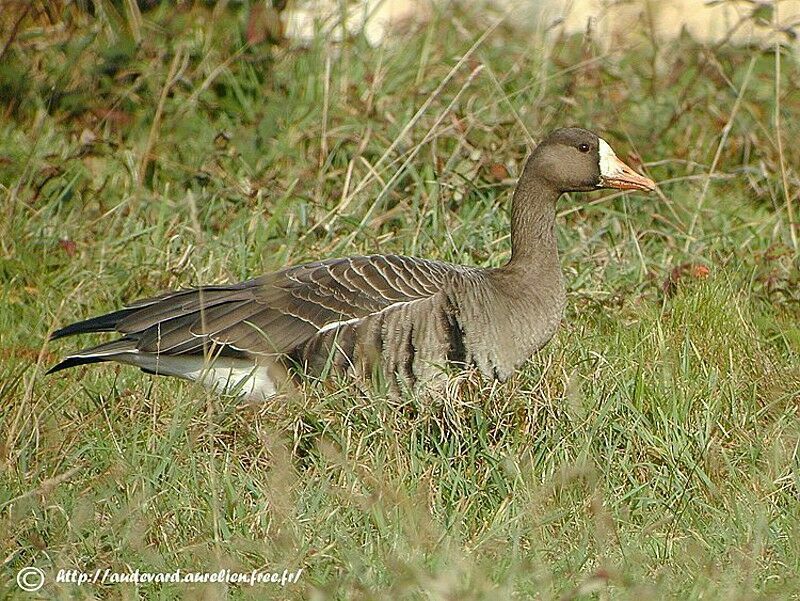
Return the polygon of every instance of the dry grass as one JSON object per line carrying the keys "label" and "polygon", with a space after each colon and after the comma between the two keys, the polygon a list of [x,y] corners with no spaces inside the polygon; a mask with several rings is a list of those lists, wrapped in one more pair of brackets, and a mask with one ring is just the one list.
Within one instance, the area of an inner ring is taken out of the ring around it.
{"label": "dry grass", "polygon": [[[800,380],[799,273],[786,211],[798,188],[800,93],[795,59],[746,49],[701,47],[686,38],[656,48],[643,33],[636,54],[602,54],[588,40],[570,39],[551,45],[463,10],[441,17],[395,46],[372,50],[359,38],[331,49],[321,40],[308,50],[244,45],[244,16],[231,9],[161,7],[133,21],[108,1],[94,18],[71,7],[49,12],[38,2],[19,23],[0,60],[0,302],[0,521],[3,594],[22,597],[13,580],[20,567],[36,564],[47,572],[46,597],[225,597],[343,599],[791,598],[800,593],[798,453]],[[112,366],[83,368],[45,379],[43,372],[66,348],[44,343],[52,328],[164,289],[243,278],[289,263],[379,249],[484,265],[499,265],[508,255],[507,200],[531,140],[565,124],[590,125],[661,183],[659,197],[608,195],[564,199],[558,239],[569,287],[568,315],[558,338],[512,380],[500,385],[463,373],[448,389],[398,401],[345,384],[311,388],[295,400],[252,406],[208,396],[193,386]],[[52,582],[59,568],[159,571],[304,567],[300,584],[288,587],[77,586]]]}

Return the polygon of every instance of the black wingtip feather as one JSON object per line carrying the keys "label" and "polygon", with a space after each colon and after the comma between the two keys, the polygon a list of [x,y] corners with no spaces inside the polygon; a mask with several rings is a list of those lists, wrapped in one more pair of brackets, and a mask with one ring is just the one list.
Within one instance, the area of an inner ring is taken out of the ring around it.
{"label": "black wingtip feather", "polygon": [[115,331],[118,323],[123,319],[138,309],[124,309],[71,324],[55,331],[50,335],[50,340],[55,340],[63,337],[80,334],[89,333]]}
{"label": "black wingtip feather", "polygon": [[102,357],[68,357],[48,370],[44,375],[49,375],[66,369],[82,365],[106,361],[109,359]]}

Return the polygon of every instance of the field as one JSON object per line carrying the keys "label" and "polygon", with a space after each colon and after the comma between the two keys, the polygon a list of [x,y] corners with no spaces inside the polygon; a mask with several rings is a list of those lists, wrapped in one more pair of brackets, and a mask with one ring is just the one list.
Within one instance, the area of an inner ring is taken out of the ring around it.
{"label": "field", "polygon": [[[631,31],[629,51],[606,51],[589,36],[561,39],[520,31],[462,6],[400,34],[399,42],[372,49],[360,36],[333,46],[320,39],[308,48],[246,42],[245,10],[239,5],[165,4],[141,15],[106,7],[96,15],[34,1],[31,11],[4,14],[0,50],[0,528],[1,598],[542,599],[788,599],[800,597],[800,284],[797,202],[800,185],[800,70],[793,52],[699,45],[686,37],[665,43]],[[210,395],[194,385],[108,364],[43,375],[68,350],[96,343],[97,337],[47,343],[51,330],[162,290],[243,279],[290,264],[347,254],[396,252],[476,265],[500,265],[509,257],[508,208],[514,182],[532,145],[552,128],[574,124],[596,129],[628,161],[659,182],[657,194],[594,193],[561,199],[557,236],[568,289],[568,312],[556,338],[507,383],[492,383],[469,373],[453,377],[447,390],[397,399],[347,383],[309,387],[298,398],[255,405]],[[198,572],[304,569],[297,584],[248,586],[213,584],[93,585],[55,582],[59,569]],[[19,570],[34,565],[45,571],[47,584],[35,595],[22,592],[14,581]]]}

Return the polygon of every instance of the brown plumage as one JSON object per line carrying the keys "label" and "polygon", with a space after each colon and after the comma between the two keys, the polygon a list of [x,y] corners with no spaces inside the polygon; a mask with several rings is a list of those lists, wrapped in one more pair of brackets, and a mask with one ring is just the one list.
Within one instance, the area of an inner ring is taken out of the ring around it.
{"label": "brown plumage", "polygon": [[380,370],[394,387],[412,387],[441,373],[445,364],[476,366],[487,377],[506,379],[516,368],[550,340],[559,325],[566,297],[554,237],[555,207],[558,197],[565,191],[588,191],[603,187],[652,191],[654,183],[625,166],[602,139],[585,129],[557,129],[534,150],[519,181],[513,198],[511,225],[512,257],[502,268],[485,269],[393,255],[375,255],[326,260],[293,267],[240,283],[173,292],[137,302],[122,310],[74,324],[54,332],[53,338],[88,332],[114,331],[123,335],[120,339],[72,354],[49,372],[87,363],[114,361],[134,365],[149,373],[182,377],[252,398],[271,397],[294,373],[318,376],[334,370],[365,378]]}

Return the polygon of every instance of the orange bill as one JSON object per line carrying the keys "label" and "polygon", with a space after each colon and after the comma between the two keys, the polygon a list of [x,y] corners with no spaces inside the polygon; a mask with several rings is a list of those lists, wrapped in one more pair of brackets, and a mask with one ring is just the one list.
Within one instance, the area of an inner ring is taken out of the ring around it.
{"label": "orange bill", "polygon": [[624,162],[619,159],[610,147],[604,140],[600,139],[600,145],[599,149],[600,157],[600,187],[613,188],[624,190],[634,190],[651,191],[655,190],[656,185],[653,180],[636,172]]}

